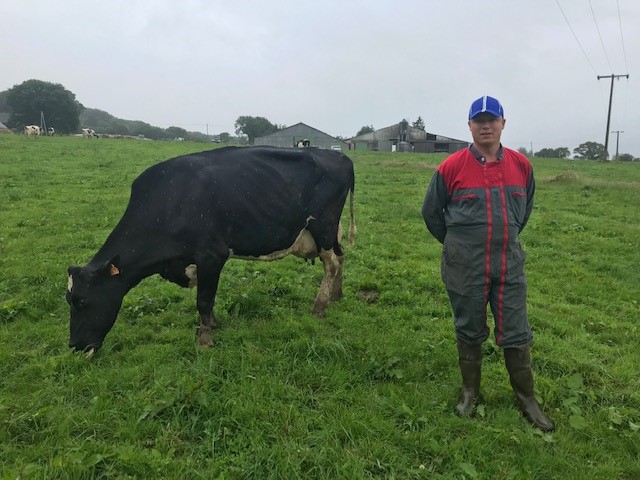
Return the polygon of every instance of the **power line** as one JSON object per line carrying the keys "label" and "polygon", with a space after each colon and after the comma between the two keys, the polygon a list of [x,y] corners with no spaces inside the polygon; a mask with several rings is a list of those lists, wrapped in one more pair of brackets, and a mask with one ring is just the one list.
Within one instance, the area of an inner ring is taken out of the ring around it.
{"label": "power line", "polygon": [[589,3],[591,11],[597,31],[606,59],[610,69],[610,71],[613,71],[604,43],[602,37],[596,18],[593,8],[591,0],[589,0]]}
{"label": "power line", "polygon": [[623,54],[625,65],[626,71],[629,72],[629,68],[628,68],[626,52],[623,33],[621,17],[619,4],[619,0],[617,0],[617,7],[621,38],[622,44]]}
{"label": "power line", "polygon": [[567,17],[562,8],[559,2],[559,0],[556,0],[556,4],[557,4],[561,12],[575,39],[583,53],[588,62],[596,75],[597,75],[597,71],[593,65],[582,45],[579,40]]}

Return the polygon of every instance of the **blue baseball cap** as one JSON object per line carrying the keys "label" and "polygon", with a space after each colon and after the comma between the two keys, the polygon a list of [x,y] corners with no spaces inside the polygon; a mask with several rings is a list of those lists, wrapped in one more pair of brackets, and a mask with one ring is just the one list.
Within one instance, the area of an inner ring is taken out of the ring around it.
{"label": "blue baseball cap", "polygon": [[496,98],[489,96],[485,95],[472,103],[469,113],[469,120],[473,119],[477,115],[481,113],[489,113],[497,117],[504,117],[504,112],[503,108],[501,104]]}

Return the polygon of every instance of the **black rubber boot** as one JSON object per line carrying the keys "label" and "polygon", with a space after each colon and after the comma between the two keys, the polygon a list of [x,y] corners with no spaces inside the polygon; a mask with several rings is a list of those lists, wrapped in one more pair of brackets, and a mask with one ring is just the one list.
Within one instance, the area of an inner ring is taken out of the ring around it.
{"label": "black rubber boot", "polygon": [[458,403],[455,408],[456,415],[463,417],[472,417],[475,415],[480,391],[480,387],[482,356],[482,345],[469,345],[458,338],[457,343],[459,361],[459,365],[462,376],[462,389]]}
{"label": "black rubber boot", "polygon": [[528,346],[521,348],[504,348],[505,363],[510,376],[511,385],[516,395],[519,408],[527,419],[536,427],[545,432],[551,432],[555,430],[555,426],[544,414],[541,410],[535,397],[534,390],[534,381],[531,367],[530,348]]}

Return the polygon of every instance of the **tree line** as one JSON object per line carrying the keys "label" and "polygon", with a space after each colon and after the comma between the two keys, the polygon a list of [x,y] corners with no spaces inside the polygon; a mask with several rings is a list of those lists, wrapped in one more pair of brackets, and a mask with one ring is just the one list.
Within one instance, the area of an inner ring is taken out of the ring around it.
{"label": "tree line", "polygon": [[[581,144],[573,150],[574,159],[599,160],[607,159],[604,145],[600,143],[592,141],[588,141]],[[567,147],[551,148],[543,148],[536,153],[521,146],[518,150],[525,155],[540,158],[558,158],[562,159],[570,157],[571,152]],[[612,160],[631,162],[632,161],[640,161],[640,158],[635,158],[632,154],[624,153],[613,156]]]}
{"label": "tree line", "polygon": [[43,114],[47,125],[55,128],[56,134],[73,134],[79,132],[81,128],[91,128],[97,132],[118,135],[141,136],[154,140],[173,139],[207,142],[214,139],[229,142],[233,140],[229,133],[222,133],[218,135],[208,135],[198,132],[191,132],[181,127],[173,126],[165,129],[140,121],[134,121],[117,118],[102,110],[87,108],[77,101],[75,95],[60,84],[31,79],[0,93],[0,113],[8,114],[7,127],[17,131],[22,131],[26,125],[40,125]]}
{"label": "tree line", "polygon": [[[7,127],[21,132],[26,125],[40,125],[42,114],[48,126],[53,126],[58,134],[77,134],[81,128],[91,128],[97,132],[118,135],[143,136],[150,139],[181,139],[193,141],[217,141],[222,143],[253,144],[255,138],[271,134],[288,127],[283,124],[272,123],[266,117],[242,115],[234,123],[236,138],[226,131],[216,135],[206,135],[199,132],[191,132],[177,126],[172,126],[165,129],[140,121],[123,120],[99,109],[87,108],[77,101],[75,94],[60,84],[31,79],[0,93],[0,113],[8,113]],[[375,131],[373,125],[364,125],[354,136],[358,136]],[[422,116],[412,123],[413,127],[425,130],[425,125]],[[346,140],[338,135],[337,139]]]}

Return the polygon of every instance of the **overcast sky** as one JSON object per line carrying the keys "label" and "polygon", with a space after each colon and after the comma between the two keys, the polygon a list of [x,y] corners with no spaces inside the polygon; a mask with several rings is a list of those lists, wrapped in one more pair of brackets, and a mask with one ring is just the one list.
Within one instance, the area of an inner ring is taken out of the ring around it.
{"label": "overcast sky", "polygon": [[[586,140],[604,143],[611,81],[596,76],[631,74],[615,82],[610,131],[620,130],[620,152],[640,156],[640,2],[636,0],[490,0],[482,2],[467,0],[266,1],[248,0],[66,0],[62,1],[4,0],[0,1],[0,92],[31,78],[64,85],[86,107],[101,109],[120,118],[142,121],[165,128],[172,125],[208,133],[234,132],[234,122],[240,115],[261,116],[288,127],[301,121],[331,135],[352,136],[364,125],[383,128],[405,119],[414,122],[421,115],[429,132],[470,141],[466,118],[471,101],[487,93],[502,100],[507,121],[502,143],[513,148],[568,147],[571,151]],[[609,152],[615,154],[616,134],[610,136]]]}

